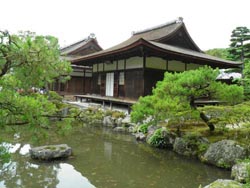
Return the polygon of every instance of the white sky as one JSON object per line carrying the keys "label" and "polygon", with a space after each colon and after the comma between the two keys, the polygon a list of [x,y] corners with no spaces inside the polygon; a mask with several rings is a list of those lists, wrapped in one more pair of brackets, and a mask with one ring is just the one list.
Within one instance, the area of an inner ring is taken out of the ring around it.
{"label": "white sky", "polygon": [[230,36],[233,29],[238,26],[245,26],[250,28],[250,0],[156,0],[63,0],[0,0],[0,29],[6,29],[13,33],[22,30],[29,30],[44,35],[52,35],[58,37],[61,47],[80,40],[86,37],[91,33],[95,33],[98,41],[101,46],[106,49],[123,41],[130,37],[132,31],[137,31],[159,25],[180,17],[184,17],[184,22],[191,36],[198,46],[203,50],[214,48],[227,48],[230,42]]}

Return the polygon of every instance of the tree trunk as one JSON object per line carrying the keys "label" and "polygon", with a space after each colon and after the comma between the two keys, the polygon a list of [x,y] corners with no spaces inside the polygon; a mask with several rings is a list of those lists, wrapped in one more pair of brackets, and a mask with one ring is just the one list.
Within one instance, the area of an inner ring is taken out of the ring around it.
{"label": "tree trunk", "polygon": [[200,112],[200,118],[206,123],[210,130],[210,131],[214,131],[215,129],[215,127],[213,123],[209,122],[209,118],[208,117],[204,112]]}
{"label": "tree trunk", "polygon": [[[209,118],[204,112],[200,112],[200,118],[206,123],[210,130],[210,131],[214,131],[215,129],[215,127],[213,123],[209,122]],[[190,104],[191,108],[197,110],[197,108],[195,104],[195,99],[192,95],[190,98]]]}

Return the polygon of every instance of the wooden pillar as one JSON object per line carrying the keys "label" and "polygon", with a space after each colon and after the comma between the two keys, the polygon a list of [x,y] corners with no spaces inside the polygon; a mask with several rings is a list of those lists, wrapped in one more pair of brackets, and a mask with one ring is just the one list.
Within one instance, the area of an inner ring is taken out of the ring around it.
{"label": "wooden pillar", "polygon": [[113,95],[114,97],[118,97],[119,91],[119,79],[118,64],[118,60],[116,60],[116,70],[114,72],[114,86]]}
{"label": "wooden pillar", "polygon": [[[86,82],[85,84],[86,80],[86,69],[84,68],[83,74],[84,72],[83,77],[83,92],[85,95],[85,88]],[[93,72],[93,71],[92,70],[92,72]]]}
{"label": "wooden pillar", "polygon": [[126,98],[126,59],[124,59],[124,98]]}
{"label": "wooden pillar", "polygon": [[146,93],[145,92],[145,81],[146,77],[145,73],[146,67],[146,60],[147,56],[146,58],[146,53],[145,53],[143,48],[142,48],[143,62],[143,76],[142,80],[143,88],[143,93],[142,91],[144,97]]}

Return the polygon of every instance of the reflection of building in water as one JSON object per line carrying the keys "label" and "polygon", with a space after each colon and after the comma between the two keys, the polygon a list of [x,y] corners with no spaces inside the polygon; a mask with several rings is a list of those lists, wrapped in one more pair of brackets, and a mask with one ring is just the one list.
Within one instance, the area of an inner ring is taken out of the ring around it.
{"label": "reflection of building in water", "polygon": [[104,142],[104,154],[105,158],[108,158],[106,159],[111,160],[112,156],[112,143],[110,142]]}

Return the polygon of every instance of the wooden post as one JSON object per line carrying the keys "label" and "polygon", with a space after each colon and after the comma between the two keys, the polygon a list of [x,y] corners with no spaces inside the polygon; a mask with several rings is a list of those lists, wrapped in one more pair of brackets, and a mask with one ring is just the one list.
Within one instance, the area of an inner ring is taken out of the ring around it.
{"label": "wooden post", "polygon": [[143,48],[142,48],[143,62],[143,79],[142,77],[143,84],[142,82],[143,86],[143,95],[145,96],[146,95],[145,90],[145,76],[146,62],[146,55]]}
{"label": "wooden post", "polygon": [[[83,77],[84,75],[83,84],[83,92],[85,95],[85,87],[86,73],[86,69],[84,67],[84,73]],[[93,72],[93,71],[92,70],[92,72]]]}

